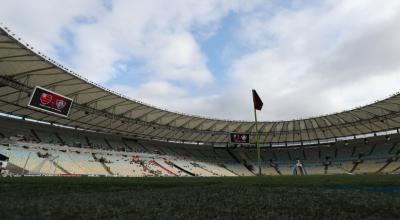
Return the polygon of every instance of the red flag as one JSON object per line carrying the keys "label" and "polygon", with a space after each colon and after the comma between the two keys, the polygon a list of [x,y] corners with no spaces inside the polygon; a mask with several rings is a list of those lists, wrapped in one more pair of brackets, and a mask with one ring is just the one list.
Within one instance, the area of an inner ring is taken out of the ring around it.
{"label": "red flag", "polygon": [[263,106],[263,103],[256,91],[253,88],[252,92],[253,98],[254,108],[257,110],[261,110]]}

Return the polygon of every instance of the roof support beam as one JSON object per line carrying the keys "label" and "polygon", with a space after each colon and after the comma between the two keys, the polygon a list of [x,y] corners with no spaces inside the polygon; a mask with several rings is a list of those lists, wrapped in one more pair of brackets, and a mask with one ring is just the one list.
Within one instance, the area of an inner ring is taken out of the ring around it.
{"label": "roof support beam", "polygon": [[36,69],[34,69],[22,72],[16,73],[12,75],[9,76],[14,79],[16,78],[24,75],[33,73],[43,71],[54,69],[57,67],[53,66],[49,66],[51,67],[47,67]]}
{"label": "roof support beam", "polygon": [[3,60],[15,58],[27,57],[34,56],[34,55],[29,53],[29,54],[16,55],[6,56],[0,57],[0,60]]}

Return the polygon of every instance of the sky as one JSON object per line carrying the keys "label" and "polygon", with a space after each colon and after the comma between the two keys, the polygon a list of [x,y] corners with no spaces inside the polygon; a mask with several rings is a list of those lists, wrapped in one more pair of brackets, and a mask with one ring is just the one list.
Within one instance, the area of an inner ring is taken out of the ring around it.
{"label": "sky", "polygon": [[400,0],[377,1],[373,0],[171,0],[71,0],[67,1],[53,0],[0,0],[0,22],[38,50],[87,79],[136,100],[168,110],[207,117],[236,120],[253,120],[251,90],[256,89],[265,104],[258,117],[264,121],[290,120],[328,114],[358,107],[386,98],[400,90]]}

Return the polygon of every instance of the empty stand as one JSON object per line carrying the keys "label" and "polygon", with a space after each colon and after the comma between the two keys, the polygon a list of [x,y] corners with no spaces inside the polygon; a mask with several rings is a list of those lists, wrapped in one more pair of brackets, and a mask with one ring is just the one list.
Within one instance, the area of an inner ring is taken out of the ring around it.
{"label": "empty stand", "polygon": [[[8,168],[18,175],[72,175],[117,176],[136,177],[153,176],[253,176],[258,171],[256,148],[241,148],[237,149],[219,148],[203,145],[172,143],[144,140],[137,140],[111,135],[58,127],[20,120],[6,119],[0,117],[0,153],[10,158]],[[400,145],[396,136],[392,135],[391,141],[377,137],[376,139],[372,138],[368,141],[350,141],[346,145],[342,142],[334,145],[306,146],[299,148],[282,147],[262,148],[261,153],[263,175],[293,175],[297,161],[301,163],[307,174],[344,174],[393,173],[400,172]]]}

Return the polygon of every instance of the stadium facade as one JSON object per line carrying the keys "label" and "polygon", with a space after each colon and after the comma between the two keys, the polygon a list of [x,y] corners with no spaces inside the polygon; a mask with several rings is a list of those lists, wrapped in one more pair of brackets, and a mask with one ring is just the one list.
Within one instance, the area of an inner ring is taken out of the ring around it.
{"label": "stadium facade", "polygon": [[[255,142],[255,123],[248,121],[222,120],[202,117],[169,111],[145,104],[109,90],[85,79],[47,57],[16,36],[6,27],[0,27],[0,111],[5,116],[0,118],[0,154],[7,158],[7,169],[17,174],[76,175],[108,175],[141,176],[168,175],[173,176],[227,176],[254,175],[255,150],[253,145],[233,146],[229,143],[231,133],[250,133],[250,144]],[[400,168],[399,154],[400,102],[400,94],[396,94],[388,98],[369,105],[338,113],[298,120],[267,122],[259,122],[260,144],[262,148],[263,175],[358,173],[397,173]],[[69,98],[74,102],[67,117],[27,106],[34,91],[37,86]]]}

